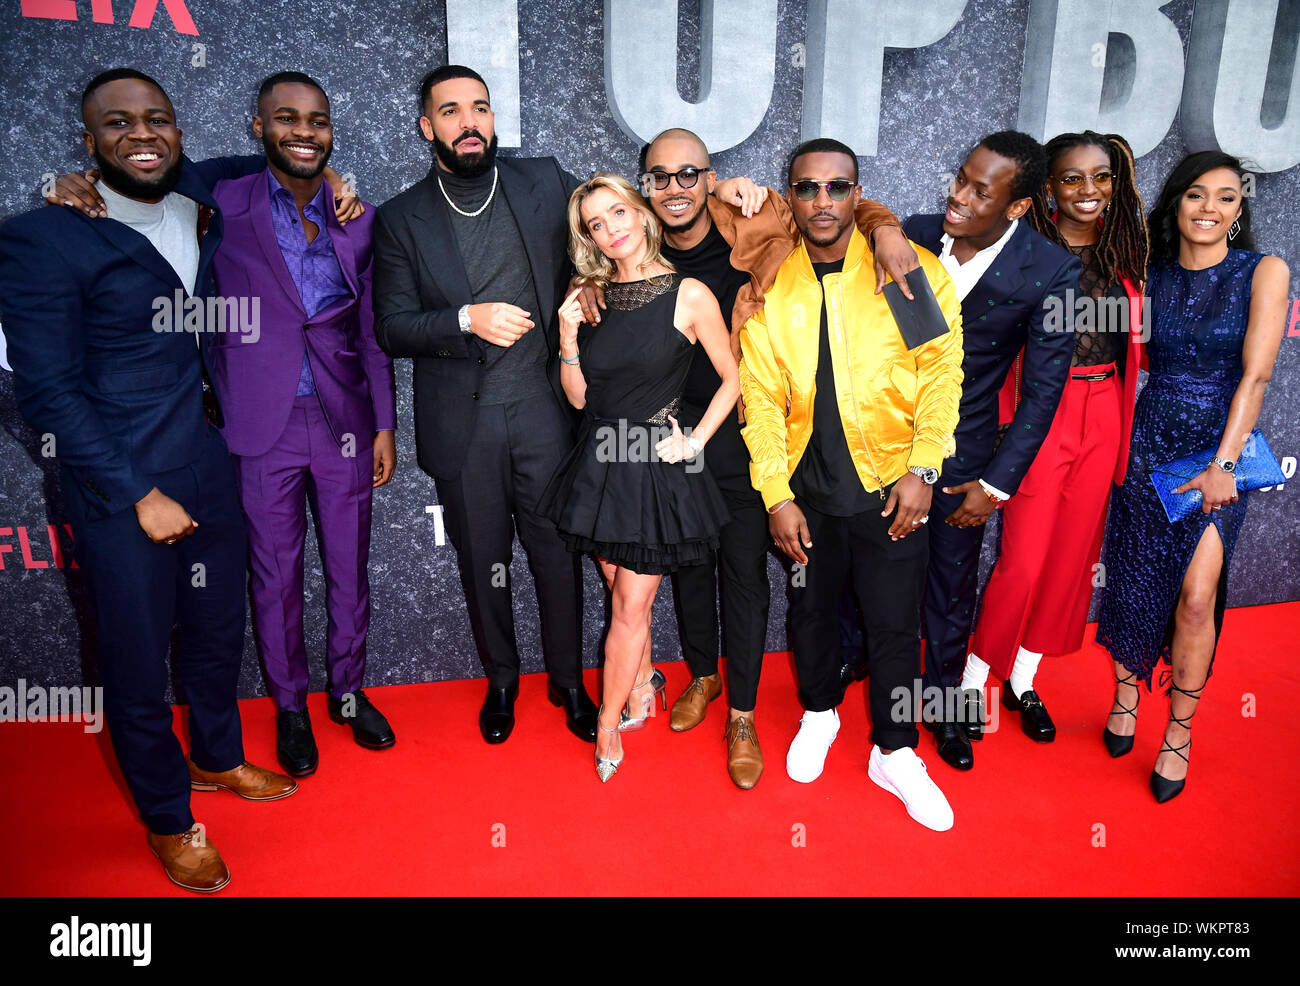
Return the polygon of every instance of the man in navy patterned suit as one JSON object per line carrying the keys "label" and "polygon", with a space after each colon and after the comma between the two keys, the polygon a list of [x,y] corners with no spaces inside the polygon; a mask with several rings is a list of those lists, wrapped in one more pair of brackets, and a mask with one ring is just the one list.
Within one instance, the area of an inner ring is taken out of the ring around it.
{"label": "man in navy patterned suit", "polygon": [[[934,732],[939,754],[954,769],[969,770],[973,765],[971,739],[982,738],[983,692],[959,692],[972,626],[983,527],[997,505],[1015,494],[1050,427],[1068,375],[1073,344],[1071,331],[1053,331],[1048,315],[1067,289],[1078,287],[1079,260],[1020,221],[1048,175],[1044,148],[1028,134],[1005,130],[984,138],[963,162],[950,189],[945,214],[912,216],[903,226],[908,238],[935,253],[954,281],[963,314],[964,378],[954,455],[946,459],[933,497],[930,553],[922,628],[926,639],[924,722]],[[1015,357],[1023,349],[1022,401],[1004,439],[998,444],[998,394]]]}

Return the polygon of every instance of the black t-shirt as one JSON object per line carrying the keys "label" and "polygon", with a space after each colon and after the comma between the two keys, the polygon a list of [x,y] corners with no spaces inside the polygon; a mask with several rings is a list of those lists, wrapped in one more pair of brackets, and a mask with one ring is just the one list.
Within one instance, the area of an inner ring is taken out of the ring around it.
{"label": "black t-shirt", "polygon": [[[874,495],[865,490],[849,451],[838,406],[825,305],[824,300],[821,308],[819,351],[816,374],[812,435],[789,483],[797,501],[802,501],[821,514],[849,518],[872,507]],[[840,261],[812,264],[819,281],[828,274],[841,272],[844,264]]]}
{"label": "black t-shirt", "polygon": [[[687,250],[677,250],[664,243],[662,253],[681,275],[698,279],[707,286],[717,299],[724,323],[730,332],[732,312],[738,291],[748,280],[748,275],[732,267],[730,259],[731,247],[714,225],[699,243]],[[743,494],[753,494],[748,473],[749,457],[736,415],[729,413],[710,440],[704,453],[705,461],[716,481],[724,488]],[[681,411],[678,420],[684,429],[698,424],[722,382],[703,346],[697,344],[684,386]]]}

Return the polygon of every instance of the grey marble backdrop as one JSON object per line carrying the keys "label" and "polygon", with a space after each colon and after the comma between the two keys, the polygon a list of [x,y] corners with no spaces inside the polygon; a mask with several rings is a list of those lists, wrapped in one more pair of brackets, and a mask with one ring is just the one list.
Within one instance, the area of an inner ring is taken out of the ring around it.
{"label": "grey marble backdrop", "polygon": [[[160,4],[149,29],[129,26],[132,3],[116,0],[114,24],[94,23],[89,2],[6,3],[0,11],[0,129],[6,145],[6,166],[0,178],[0,219],[39,206],[44,176],[85,167],[77,100],[86,79],[102,69],[127,63],[158,78],[175,100],[190,157],[258,152],[249,125],[256,85],[267,73],[303,69],[321,80],[333,99],[337,168],[353,174],[365,199],[380,204],[426,174],[430,148],[417,134],[415,88],[423,72],[447,59],[447,8],[443,2],[386,2],[185,0],[199,35],[180,34]],[[860,160],[863,189],[901,215],[942,209],[943,173],[953,171],[981,134],[1017,126],[1030,0],[971,0],[949,33],[923,48],[885,51],[877,155]],[[399,361],[398,477],[376,495],[370,572],[373,611],[367,685],[480,676],[451,546],[440,536],[433,483],[414,466],[410,361]],[[15,409],[11,374],[0,372],[0,542],[13,548],[0,556],[0,604],[3,608],[0,684],[22,677],[49,685],[75,684],[93,670],[94,640],[77,571],[54,565],[46,526],[65,522],[56,471]],[[605,88],[604,5],[596,1],[519,0],[518,43],[501,57],[518,58],[520,147],[505,153],[556,156],[564,167],[581,177],[598,168],[633,174],[639,145],[617,126]],[[770,107],[758,128],[742,143],[713,156],[717,172],[777,184],[785,154],[800,138],[807,4],[801,0],[777,3],[775,82]],[[1229,603],[1240,606],[1300,598],[1296,496],[1291,485],[1254,496],[1231,575]],[[1257,177],[1253,205],[1260,249],[1282,255],[1296,270],[1300,247],[1294,218],[1300,203],[1300,167]],[[1293,409],[1300,398],[1300,339],[1286,338],[1260,424],[1280,458],[1300,455],[1300,434]],[[676,2],[679,94],[693,101],[700,86],[700,43],[709,36],[699,2]],[[534,589],[519,550],[512,566],[517,624],[525,671],[541,671]],[[308,543],[307,616],[313,690],[322,688],[325,615],[320,566],[313,539]],[[1138,162],[1142,191],[1151,202],[1163,177],[1186,149],[1176,120],[1162,141]],[[585,662],[596,664],[605,617],[604,594],[593,567],[587,570]],[[680,657],[668,586],[662,587],[656,610],[655,655],[664,661]],[[769,649],[785,648],[785,572],[772,558],[774,604],[768,632]],[[241,677],[242,695],[265,694],[250,634]],[[1192,0],[1175,0],[1162,7],[1187,45],[1193,14]],[[910,4],[863,2],[863,14],[905,17]],[[1295,38],[1283,39],[1278,85],[1295,57]],[[23,16],[23,10],[62,13],[63,19]],[[1293,33],[1296,18],[1286,15],[1280,29]],[[25,559],[18,528],[28,536]],[[664,29],[671,31],[672,0]]]}

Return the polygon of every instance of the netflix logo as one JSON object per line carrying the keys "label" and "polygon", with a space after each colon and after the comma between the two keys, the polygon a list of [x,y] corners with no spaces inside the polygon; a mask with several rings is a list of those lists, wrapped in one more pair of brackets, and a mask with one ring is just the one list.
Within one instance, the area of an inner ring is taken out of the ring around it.
{"label": "netflix logo", "polygon": [[[6,570],[7,565],[17,568],[20,560],[23,569],[78,568],[72,550],[73,535],[70,524],[62,524],[62,529],[57,525],[47,525],[43,528],[37,527],[30,529],[26,526],[0,527],[0,571]],[[62,542],[66,535],[67,543]]]}
{"label": "netflix logo", "polygon": [[[77,3],[73,0],[19,0],[22,17],[78,21]],[[199,32],[184,0],[161,0],[163,6],[177,32],[197,36]],[[149,29],[153,24],[160,0],[132,0],[133,4],[128,23],[131,27]],[[94,23],[105,24],[115,24],[113,0],[91,0],[91,18]],[[126,7],[125,3],[119,0],[119,8]]]}

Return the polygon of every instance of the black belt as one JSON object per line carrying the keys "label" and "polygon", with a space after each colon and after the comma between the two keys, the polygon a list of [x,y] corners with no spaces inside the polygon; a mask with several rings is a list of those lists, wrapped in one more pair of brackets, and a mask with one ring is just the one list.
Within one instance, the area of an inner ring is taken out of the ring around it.
{"label": "black belt", "polygon": [[1116,374],[1116,370],[1113,368],[1103,372],[1087,374],[1071,374],[1070,379],[1091,382],[1096,382],[1105,380]]}

